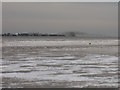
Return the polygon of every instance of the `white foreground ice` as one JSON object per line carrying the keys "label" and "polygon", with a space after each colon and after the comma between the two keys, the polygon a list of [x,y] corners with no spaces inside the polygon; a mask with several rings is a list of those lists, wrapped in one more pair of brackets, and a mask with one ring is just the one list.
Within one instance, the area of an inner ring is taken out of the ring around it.
{"label": "white foreground ice", "polygon": [[[117,66],[118,58],[114,56],[104,55],[89,55],[77,60],[68,60],[75,57],[73,56],[55,57],[33,57],[25,58],[21,57],[21,59],[12,61],[6,61],[8,60],[3,61],[3,76],[6,77],[15,77],[23,79],[30,81],[35,81],[39,84],[41,85],[46,83],[46,81],[65,82],[83,82],[81,81],[87,82],[83,85],[79,85],[79,86],[74,85],[71,87],[78,87],[95,86],[99,86],[103,87],[105,86],[110,87],[108,86],[118,87],[117,81],[118,83],[117,70],[118,70]],[[24,59],[25,61],[22,60]]]}

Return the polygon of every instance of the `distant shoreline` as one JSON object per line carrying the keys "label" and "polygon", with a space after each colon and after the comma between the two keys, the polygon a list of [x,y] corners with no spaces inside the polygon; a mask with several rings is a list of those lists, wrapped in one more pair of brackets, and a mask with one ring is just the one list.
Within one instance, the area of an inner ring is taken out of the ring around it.
{"label": "distant shoreline", "polygon": [[[5,39],[6,40],[7,38],[12,39],[12,38],[18,38],[19,39],[19,38],[26,38],[26,39],[31,39],[34,38],[34,39],[39,39],[40,37],[41,39],[45,39],[46,40],[46,39],[53,39],[53,40],[57,40],[58,39],[59,40],[59,39],[62,39],[63,40],[65,39],[66,40],[72,39],[72,40],[79,40],[79,39],[89,39],[90,41],[91,39],[115,39],[115,40],[119,40],[119,38],[118,37],[68,37],[68,36],[0,36],[2,40],[3,39],[4,40]],[[6,39],[5,38],[6,38]]]}
{"label": "distant shoreline", "polygon": [[69,38],[67,37],[78,38],[119,38],[116,36],[106,36],[93,34],[89,34],[80,32],[76,33],[78,32],[65,32],[63,33],[4,33],[0,34],[0,36],[5,37],[62,37]]}

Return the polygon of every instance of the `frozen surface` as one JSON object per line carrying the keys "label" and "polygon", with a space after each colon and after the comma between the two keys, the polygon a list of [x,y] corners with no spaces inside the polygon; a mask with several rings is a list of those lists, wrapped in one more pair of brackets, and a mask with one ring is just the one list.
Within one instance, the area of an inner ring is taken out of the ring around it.
{"label": "frozen surface", "polygon": [[[113,88],[118,87],[118,51],[117,53],[118,46],[117,48],[118,41],[113,39],[108,39],[104,40],[100,39],[100,40],[95,39],[91,40],[79,40],[51,41],[53,40],[46,41],[40,40],[38,39],[37,41],[33,40],[26,40],[22,41],[12,40],[4,41],[3,44],[3,50],[2,55],[3,53],[2,62],[3,86],[4,87],[25,87],[29,86],[33,87],[37,84],[37,87],[80,87],[78,88],[87,87],[99,87],[103,88],[104,87],[108,87]],[[88,45],[89,42],[93,42],[91,46]],[[9,82],[5,79],[3,78],[8,78]],[[18,79],[18,81],[16,80],[14,79]]]}

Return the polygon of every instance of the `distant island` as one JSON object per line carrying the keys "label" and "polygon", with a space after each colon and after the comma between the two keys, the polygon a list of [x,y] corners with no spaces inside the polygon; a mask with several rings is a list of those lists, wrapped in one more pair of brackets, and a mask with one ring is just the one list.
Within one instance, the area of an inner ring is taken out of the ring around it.
{"label": "distant island", "polygon": [[113,38],[110,36],[106,36],[95,34],[90,34],[83,32],[78,32],[70,31],[72,32],[68,32],[56,33],[30,33],[26,32],[20,33],[4,33],[0,34],[0,36],[4,36],[2,37],[9,36],[17,36],[15,37],[20,36],[37,36],[48,37],[46,36],[55,37],[91,37],[95,38],[99,37],[102,38],[100,37],[104,38],[102,37],[107,38]]}
{"label": "distant island", "polygon": [[76,37],[74,36],[76,36],[75,32],[71,32],[59,33],[30,33],[24,32],[22,33],[2,33],[1,36],[65,36],[63,37],[68,36]]}
{"label": "distant island", "polygon": [[45,33],[3,33],[2,36],[66,36],[64,34],[52,33],[49,34]]}

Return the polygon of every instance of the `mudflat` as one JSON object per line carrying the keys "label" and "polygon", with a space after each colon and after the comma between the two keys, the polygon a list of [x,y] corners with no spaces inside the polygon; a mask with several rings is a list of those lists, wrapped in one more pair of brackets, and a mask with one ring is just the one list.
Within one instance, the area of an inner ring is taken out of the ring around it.
{"label": "mudflat", "polygon": [[2,76],[3,80],[2,81],[4,89],[8,87],[12,88],[16,88],[23,87],[23,88],[30,87],[37,88],[35,87],[42,88],[56,88],[56,87],[60,88],[64,87],[66,88],[71,87],[71,88],[75,87],[80,88],[97,88],[95,87],[102,88],[117,88],[118,86],[118,40],[114,38],[82,38],[46,38],[19,37],[15,38],[12,37],[8,38],[4,37],[2,43]]}

